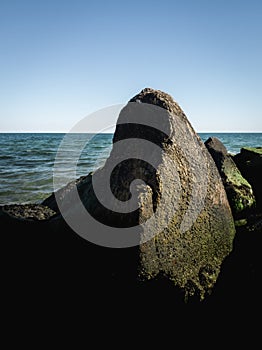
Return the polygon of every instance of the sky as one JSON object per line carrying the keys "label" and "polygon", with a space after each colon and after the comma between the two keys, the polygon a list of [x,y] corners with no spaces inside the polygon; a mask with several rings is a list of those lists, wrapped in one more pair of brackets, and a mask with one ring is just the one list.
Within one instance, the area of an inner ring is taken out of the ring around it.
{"label": "sky", "polygon": [[92,113],[116,104],[124,104],[146,86],[168,92],[185,112],[196,132],[262,132],[262,0],[219,0],[215,1],[197,0],[128,1],[36,0],[0,0],[0,132],[67,132],[83,118]]}

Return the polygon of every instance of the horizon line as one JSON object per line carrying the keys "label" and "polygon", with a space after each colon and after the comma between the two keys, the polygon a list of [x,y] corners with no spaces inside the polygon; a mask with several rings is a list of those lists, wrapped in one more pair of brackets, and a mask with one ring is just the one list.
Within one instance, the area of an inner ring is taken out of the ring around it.
{"label": "horizon line", "polygon": [[[49,134],[56,133],[66,134],[71,132],[65,131],[0,131],[0,134],[9,133],[40,133],[38,134],[47,133],[51,133]],[[226,130],[220,131],[197,131],[195,130],[196,133],[262,133],[262,131],[239,131],[224,131]],[[90,131],[87,131],[83,132],[73,132],[71,133],[81,134],[87,133],[94,134],[113,134],[114,132],[115,131],[109,132],[104,132]]]}

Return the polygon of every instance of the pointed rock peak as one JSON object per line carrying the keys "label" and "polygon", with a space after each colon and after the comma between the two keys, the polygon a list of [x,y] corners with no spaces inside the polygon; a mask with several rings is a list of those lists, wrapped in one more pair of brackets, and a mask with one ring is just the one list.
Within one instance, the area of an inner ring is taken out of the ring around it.
{"label": "pointed rock peak", "polygon": [[136,102],[152,104],[165,109],[172,113],[183,116],[185,116],[185,114],[181,108],[178,104],[172,97],[172,96],[167,93],[160,90],[156,90],[151,88],[144,88],[141,92],[134,96],[129,102]]}

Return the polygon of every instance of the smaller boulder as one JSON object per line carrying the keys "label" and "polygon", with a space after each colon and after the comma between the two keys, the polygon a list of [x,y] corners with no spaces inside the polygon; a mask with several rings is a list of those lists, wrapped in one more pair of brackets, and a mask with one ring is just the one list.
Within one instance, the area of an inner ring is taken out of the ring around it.
{"label": "smaller boulder", "polygon": [[224,185],[232,212],[234,219],[241,223],[246,223],[243,220],[254,206],[256,202],[252,187],[248,181],[242,175],[240,171],[229,153],[228,153],[226,148],[220,140],[214,137],[210,137],[205,143],[205,144],[215,163],[218,169]]}
{"label": "smaller boulder", "polygon": [[257,206],[257,211],[262,212],[262,180],[261,182],[262,176],[262,147],[245,147],[240,149],[240,153],[236,154],[233,159],[243,175],[251,185],[253,189],[256,200]]}

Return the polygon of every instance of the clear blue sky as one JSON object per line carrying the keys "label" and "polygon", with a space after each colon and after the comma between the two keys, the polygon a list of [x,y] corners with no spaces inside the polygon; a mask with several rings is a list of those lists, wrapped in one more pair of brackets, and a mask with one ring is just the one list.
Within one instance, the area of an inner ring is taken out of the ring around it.
{"label": "clear blue sky", "polygon": [[170,93],[180,105],[197,132],[212,131],[262,131],[262,1],[220,0],[215,1],[195,0],[105,1],[15,0],[0,0],[0,131],[67,131],[84,116],[99,109],[116,104],[125,103],[135,94],[145,87],[150,87]]}

